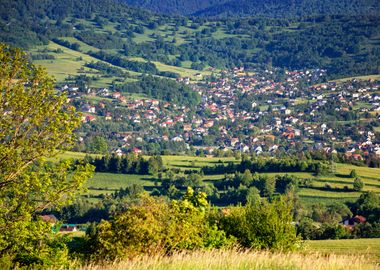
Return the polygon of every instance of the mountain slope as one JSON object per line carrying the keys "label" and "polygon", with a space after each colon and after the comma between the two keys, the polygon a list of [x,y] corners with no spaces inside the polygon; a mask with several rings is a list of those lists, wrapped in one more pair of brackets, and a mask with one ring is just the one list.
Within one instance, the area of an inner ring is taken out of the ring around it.
{"label": "mountain slope", "polygon": [[189,15],[197,12],[201,10],[205,10],[214,6],[218,6],[228,2],[228,0],[162,0],[158,1],[154,0],[123,0],[129,5],[149,10],[160,13],[174,14]]}
{"label": "mountain slope", "polygon": [[255,15],[273,17],[288,17],[314,15],[344,15],[377,14],[380,7],[379,1],[373,0],[204,0],[162,0],[158,1],[150,0],[124,0],[127,4],[160,13],[207,16]]}
{"label": "mountain slope", "polygon": [[317,0],[233,0],[217,5],[211,6],[203,10],[199,10],[195,15],[202,16],[238,15],[255,15],[273,17],[292,17],[296,16],[323,15],[360,15],[377,14],[380,7],[379,1],[369,0]]}

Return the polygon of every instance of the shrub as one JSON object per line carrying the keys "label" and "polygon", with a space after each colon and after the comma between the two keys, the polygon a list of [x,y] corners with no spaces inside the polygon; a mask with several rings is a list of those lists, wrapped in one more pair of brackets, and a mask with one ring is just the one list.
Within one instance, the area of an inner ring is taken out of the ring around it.
{"label": "shrub", "polygon": [[292,207],[290,204],[280,197],[271,203],[267,201],[258,202],[242,207],[236,207],[230,210],[230,212],[221,219],[221,228],[226,231],[227,235],[236,237],[238,242],[244,247],[263,249],[288,250],[296,249],[299,239],[296,235],[296,231],[294,226],[292,223],[292,217],[291,213]]}
{"label": "shrub", "polygon": [[116,258],[124,258],[134,256],[145,253],[149,254],[166,253],[170,253],[179,250],[191,250],[199,248],[207,248],[220,247],[231,243],[226,237],[224,232],[219,230],[215,225],[210,225],[206,218],[205,207],[208,207],[205,194],[201,193],[195,194],[190,187],[182,200],[168,202],[161,198],[150,197],[146,195],[142,196],[137,204],[129,206],[126,211],[116,214],[114,218],[110,221],[102,221],[97,227],[90,237],[89,243],[96,259],[114,260]]}
{"label": "shrub", "polygon": [[352,178],[357,178],[358,176],[356,170],[351,170],[350,174],[348,175]]}
{"label": "shrub", "polygon": [[356,191],[360,191],[364,188],[364,184],[362,180],[360,178],[356,178],[353,183],[353,189]]}

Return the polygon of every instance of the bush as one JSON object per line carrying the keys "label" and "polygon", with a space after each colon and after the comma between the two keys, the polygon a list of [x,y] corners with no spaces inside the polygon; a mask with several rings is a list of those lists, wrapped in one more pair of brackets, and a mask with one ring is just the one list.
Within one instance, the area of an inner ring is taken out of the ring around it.
{"label": "bush", "polygon": [[96,259],[113,260],[117,258],[124,258],[134,256],[145,253],[149,254],[166,253],[170,253],[179,250],[191,250],[199,248],[207,248],[220,247],[232,243],[226,237],[224,232],[219,230],[215,225],[210,225],[206,218],[205,209],[208,204],[203,193],[195,194],[190,187],[182,200],[178,201],[167,202],[162,198],[156,198],[145,195],[141,197],[138,203],[129,207],[124,212],[116,214],[112,221],[102,221],[97,227],[90,237],[90,246]]}
{"label": "bush", "polygon": [[356,170],[351,170],[350,174],[348,175],[352,178],[357,178],[358,176]]}
{"label": "bush", "polygon": [[226,231],[227,235],[236,237],[238,241],[243,247],[263,249],[288,250],[296,249],[299,239],[296,235],[296,231],[294,225],[292,225],[292,217],[291,212],[292,208],[291,204],[287,203],[281,197],[270,203],[268,201],[258,202],[242,207],[235,207],[221,219],[221,228]]}
{"label": "bush", "polygon": [[364,184],[362,180],[360,178],[356,178],[353,183],[353,189],[356,191],[360,191],[364,188]]}

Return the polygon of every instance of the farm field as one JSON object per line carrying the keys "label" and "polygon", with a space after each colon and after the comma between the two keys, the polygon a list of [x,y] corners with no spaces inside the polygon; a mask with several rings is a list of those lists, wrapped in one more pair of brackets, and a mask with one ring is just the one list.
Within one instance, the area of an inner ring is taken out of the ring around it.
{"label": "farm field", "polygon": [[[365,185],[363,191],[373,191],[380,194],[380,169],[375,168],[361,167],[348,164],[336,164],[336,172],[334,175],[322,176],[317,176],[311,173],[303,172],[282,173],[284,172],[264,173],[270,177],[288,174],[303,179],[312,179],[312,185],[307,188],[301,188],[298,194],[302,202],[309,204],[322,202],[323,203],[354,201],[360,196],[361,192],[356,192],[352,190],[353,178],[349,177],[351,170],[355,170]],[[90,195],[108,194],[133,184],[139,184],[149,191],[153,190],[154,184],[154,176],[148,175],[130,175],[106,173],[96,173],[94,177],[87,183]],[[199,170],[205,166],[214,166],[222,163],[226,164],[229,162],[239,163],[240,161],[233,158],[205,157],[183,156],[162,156],[164,167],[169,168],[178,169],[182,171],[187,170]],[[58,158],[66,159],[70,158],[79,159],[84,158],[86,154],[74,152],[66,152],[58,156]],[[218,175],[206,175],[202,178],[206,183],[221,179],[225,176],[220,174]]]}
{"label": "farm field", "polygon": [[113,193],[121,188],[125,188],[135,184],[143,186],[145,190],[150,191],[154,188],[154,180],[155,178],[149,175],[139,175],[103,173],[95,173],[93,178],[90,179],[86,184],[87,192],[83,195],[85,196],[89,195],[91,197],[95,197],[103,194],[104,195]]}
{"label": "farm field", "polygon": [[362,255],[367,256],[374,260],[378,263],[380,263],[380,238],[365,239],[364,238],[360,239],[351,239],[329,240],[323,240],[305,241],[305,250],[313,252],[318,252],[324,254],[354,255]]}

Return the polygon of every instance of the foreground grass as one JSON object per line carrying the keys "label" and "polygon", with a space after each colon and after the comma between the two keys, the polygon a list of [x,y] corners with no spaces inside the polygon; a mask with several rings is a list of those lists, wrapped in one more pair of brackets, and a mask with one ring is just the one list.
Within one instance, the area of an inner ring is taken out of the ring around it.
{"label": "foreground grass", "polygon": [[323,255],[319,254],[281,253],[228,250],[226,251],[215,250],[211,251],[200,251],[188,253],[179,253],[169,257],[161,256],[143,256],[131,260],[127,260],[106,265],[89,265],[81,267],[81,270],[97,269],[128,270],[149,270],[147,269],[159,270],[216,269],[220,269],[224,270],[233,269],[269,269],[298,269],[303,270],[342,269],[379,269],[379,265],[372,263],[362,256],[355,256]]}

